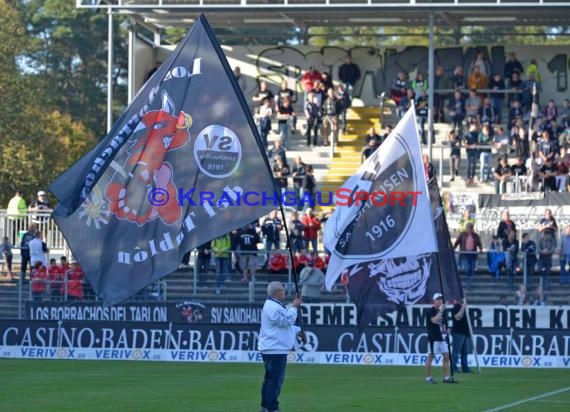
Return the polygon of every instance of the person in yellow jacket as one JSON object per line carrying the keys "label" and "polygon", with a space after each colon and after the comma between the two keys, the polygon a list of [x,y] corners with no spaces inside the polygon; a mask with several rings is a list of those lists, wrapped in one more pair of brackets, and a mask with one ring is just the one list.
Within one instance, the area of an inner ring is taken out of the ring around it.
{"label": "person in yellow jacket", "polygon": [[221,294],[222,292],[224,281],[224,277],[229,271],[229,261],[230,254],[229,252],[231,248],[231,239],[229,234],[225,234],[213,240],[211,244],[212,250],[214,255],[216,272],[216,294]]}
{"label": "person in yellow jacket", "polygon": [[14,245],[19,240],[17,235],[19,230],[26,230],[24,219],[27,215],[27,205],[25,199],[21,195],[21,191],[16,191],[14,196],[10,200],[8,204],[7,211],[7,216],[10,221],[11,230],[12,236],[12,241]]}
{"label": "person in yellow jacket", "polygon": [[538,68],[537,60],[535,59],[531,59],[531,62],[527,68],[526,73],[528,79],[530,74],[534,74],[534,78],[537,82],[541,82],[541,77]]}

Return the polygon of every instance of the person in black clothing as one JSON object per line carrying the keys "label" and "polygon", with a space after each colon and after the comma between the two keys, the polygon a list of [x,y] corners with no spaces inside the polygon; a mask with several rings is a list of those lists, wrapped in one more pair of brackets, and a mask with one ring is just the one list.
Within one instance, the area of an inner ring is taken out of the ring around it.
{"label": "person in black clothing", "polygon": [[368,145],[364,147],[361,153],[361,163],[362,163],[368,159],[378,148],[378,141],[376,138],[372,138],[368,141]]}
{"label": "person in black clothing", "polygon": [[549,191],[553,191],[554,192],[558,191],[558,187],[556,179],[557,173],[557,167],[553,162],[551,158],[547,158],[545,163],[540,169],[541,176],[543,177],[543,192]]}
{"label": "person in black clothing", "polygon": [[301,210],[298,200],[301,198],[303,185],[303,180],[306,174],[307,165],[303,162],[300,156],[295,159],[295,163],[291,169],[291,175],[293,179],[293,184],[296,195],[296,198],[298,203],[297,210]]}
{"label": "person in black clothing", "polygon": [[[346,89],[348,89],[350,100],[352,99],[352,91],[356,83],[361,77],[361,72],[359,67],[357,64],[353,63],[350,54],[345,59],[345,63],[340,66],[338,72],[338,77],[340,81],[344,83]],[[350,101],[348,106],[350,108]]]}
{"label": "person in black clothing", "polygon": [[[276,210],[273,210],[265,217],[261,226],[261,230],[264,237],[265,248],[266,252],[269,252],[273,249],[277,250],[280,249],[280,234],[283,227],[282,221],[278,216]],[[265,259],[264,266],[266,266],[269,259],[269,254],[267,253]]]}
{"label": "person in black clothing", "polygon": [[275,182],[281,191],[281,194],[287,190],[288,182],[288,178],[290,174],[289,167],[283,160],[281,157],[277,156],[275,159],[275,163],[272,168]]}
{"label": "person in black clothing", "polygon": [[510,219],[510,214],[508,210],[504,210],[502,214],[502,219],[498,226],[497,231],[497,237],[502,240],[506,239],[510,231],[516,231],[516,225],[514,221]]}
{"label": "person in black clothing", "polygon": [[501,116],[504,105],[505,96],[504,92],[506,88],[505,82],[500,73],[495,73],[489,81],[488,88],[498,92],[490,93],[490,97],[494,108],[496,112],[496,119],[497,123],[501,123]]}
{"label": "person in black clothing", "polygon": [[450,171],[451,177],[450,181],[452,182],[455,180],[455,176],[458,176],[458,173],[460,165],[460,157],[461,143],[457,137],[455,130],[451,129],[448,136],[450,149],[450,156],[449,160],[450,164]]}
{"label": "person in black clothing", "polygon": [[300,253],[304,249],[303,232],[304,227],[300,220],[296,211],[292,211],[290,214],[290,221],[288,222],[289,236],[292,248],[294,253]]}
{"label": "person in black clothing", "polygon": [[196,268],[198,276],[200,286],[204,285],[206,276],[209,271],[211,258],[211,242],[209,241],[197,247],[197,251]]}
{"label": "person in black clothing", "polygon": [[161,65],[163,63],[160,61],[156,61],[154,66],[153,67],[147,74],[145,81],[147,81],[151,78]]}
{"label": "person in black clothing", "polygon": [[471,373],[472,371],[468,364],[468,355],[472,350],[472,344],[471,335],[468,324],[466,311],[467,307],[466,303],[455,302],[455,303],[452,309],[453,322],[452,331],[453,342],[452,347],[452,368],[455,373],[459,372],[458,364],[459,358],[461,362],[461,371],[464,373]]}
{"label": "person in black clothing", "polygon": [[522,237],[521,251],[525,256],[526,260],[526,264],[527,276],[533,276],[535,272],[535,269],[537,261],[537,246],[535,242],[529,238],[529,233],[524,233]]}
{"label": "person in black clothing", "polygon": [[444,383],[453,383],[453,378],[449,375],[450,369],[449,348],[444,340],[442,332],[448,333],[442,320],[442,316],[445,310],[443,302],[443,297],[441,293],[435,293],[433,296],[433,305],[429,310],[427,316],[428,353],[427,359],[424,367],[425,371],[425,382],[431,384],[436,382],[431,375],[431,367],[435,355],[440,354],[443,356],[443,367]]}
{"label": "person in black clothing", "polygon": [[254,227],[250,224],[248,224],[238,232],[237,240],[238,238],[239,258],[239,264],[243,274],[241,281],[244,283],[248,283],[248,271],[252,278],[255,274],[257,269],[257,244],[261,241]]}
{"label": "person in black clothing", "polygon": [[31,265],[30,256],[29,242],[35,238],[35,234],[37,229],[35,224],[30,224],[28,230],[22,237],[20,241],[21,267],[20,278],[25,282],[27,268],[30,264],[30,274],[33,269]]}
{"label": "person in black clothing", "polygon": [[311,92],[307,93],[307,99],[304,104],[304,110],[307,121],[307,129],[306,134],[307,146],[311,147],[311,132],[313,135],[312,142],[313,146],[317,146],[318,136],[318,131],[321,121],[322,117],[322,113],[321,109],[318,104],[314,100],[314,94],[311,90]]}
{"label": "person in black clothing", "polygon": [[[289,105],[293,111],[292,105],[295,101],[296,97],[295,93],[292,89],[288,88],[287,80],[283,80],[281,83],[281,86],[274,98],[275,100],[275,109],[277,113],[281,113],[281,107],[285,105],[285,100],[289,100]],[[291,115],[290,124],[292,133],[295,133],[297,121],[297,118],[294,112]]]}
{"label": "person in black clothing", "polygon": [[371,127],[368,132],[365,136],[365,142],[367,146],[371,140],[374,139],[378,141],[379,142],[381,141],[381,137],[380,136],[376,131],[374,127]]}
{"label": "person in black clothing", "polygon": [[474,181],[475,169],[477,157],[479,153],[478,147],[478,143],[479,133],[477,124],[471,124],[469,131],[464,138],[467,155],[468,164],[467,169],[467,177],[466,184],[472,184]]}
{"label": "person in black clothing", "polygon": [[312,165],[308,165],[306,169],[306,173],[303,179],[302,188],[303,195],[299,202],[302,205],[303,209],[311,208],[315,207],[316,203],[317,187],[317,183],[315,178],[313,174],[313,169]]}
{"label": "person in black clothing", "polygon": [[498,194],[506,192],[507,183],[509,179],[512,175],[512,170],[507,161],[507,156],[501,156],[499,163],[494,169],[495,187],[495,193]]}
{"label": "person in black clothing", "polygon": [[503,251],[505,252],[505,256],[507,275],[512,283],[512,279],[516,274],[517,257],[519,250],[519,243],[516,237],[516,232],[513,230],[509,231],[506,239],[503,239],[502,243]]}
{"label": "person in black clothing", "polygon": [[516,54],[512,52],[510,53],[509,54],[509,58],[504,67],[504,76],[507,80],[511,78],[513,73],[516,71],[520,74],[524,72],[523,67],[521,63],[517,60],[516,55]]}

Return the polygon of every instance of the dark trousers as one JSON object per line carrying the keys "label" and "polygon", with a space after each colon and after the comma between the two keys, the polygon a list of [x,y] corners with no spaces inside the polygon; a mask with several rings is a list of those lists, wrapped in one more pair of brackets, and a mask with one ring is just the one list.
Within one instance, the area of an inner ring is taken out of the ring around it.
{"label": "dark trousers", "polygon": [[467,178],[469,179],[473,179],[475,175],[476,159],[478,154],[478,150],[468,150],[467,153]]}
{"label": "dark trousers", "polygon": [[261,407],[273,411],[279,409],[279,402],[278,400],[284,380],[287,360],[287,354],[262,354],[265,367],[265,373],[261,393]]}
{"label": "dark trousers", "polygon": [[26,275],[27,266],[30,265],[30,273],[32,269],[31,266],[30,256],[29,252],[27,253],[22,253],[21,256],[21,275],[22,279],[25,279]]}
{"label": "dark trousers", "polygon": [[454,371],[458,371],[458,362],[460,358],[461,364],[461,369],[464,373],[470,371],[468,364],[468,355],[470,351],[471,343],[471,338],[463,334],[457,333],[453,333],[452,352],[452,366]]}
{"label": "dark trousers", "polygon": [[313,137],[312,142],[313,146],[317,146],[318,132],[319,124],[319,120],[311,117],[307,118],[307,128],[305,136],[306,136],[307,144],[309,147],[311,144],[311,134],[313,134]]}

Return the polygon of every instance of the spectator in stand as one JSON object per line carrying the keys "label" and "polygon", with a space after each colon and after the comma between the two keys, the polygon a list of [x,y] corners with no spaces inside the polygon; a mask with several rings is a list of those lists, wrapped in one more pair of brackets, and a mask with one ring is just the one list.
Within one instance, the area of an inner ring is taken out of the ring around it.
{"label": "spectator in stand", "polygon": [[48,288],[48,276],[46,267],[43,264],[41,260],[35,262],[30,276],[31,282],[31,287],[33,300],[38,301],[42,301],[45,295]]}
{"label": "spectator in stand", "polygon": [[322,109],[324,101],[326,97],[326,92],[325,87],[321,80],[316,79],[314,82],[314,86],[312,90],[314,94],[314,102]]}
{"label": "spectator in stand", "polygon": [[325,92],[328,91],[329,88],[333,88],[334,89],[333,81],[332,78],[328,72],[323,72],[322,74],[323,80],[322,78],[322,82]]}
{"label": "spectator in stand", "polygon": [[224,279],[229,272],[229,266],[230,262],[229,257],[229,252],[231,248],[231,239],[228,233],[217,238],[212,241],[212,248],[214,255],[216,271],[216,294],[221,294],[224,287]]}
{"label": "spectator in stand", "polygon": [[67,262],[67,258],[63,255],[60,259],[60,264],[58,265],[59,285],[60,290],[59,293],[62,300],[67,294],[67,288],[68,286],[66,280],[66,273],[71,269],[71,265]]}
{"label": "spectator in stand", "polygon": [[418,96],[422,95],[422,92],[426,91],[427,92],[428,87],[428,83],[426,78],[425,77],[424,73],[420,72],[417,72],[415,80],[412,81],[412,83],[411,87],[414,91],[415,95]]}
{"label": "spectator in stand", "polygon": [[477,250],[482,251],[482,244],[479,235],[474,232],[474,227],[472,223],[468,223],[466,226],[466,231],[459,234],[453,246],[454,251],[459,245],[461,254],[460,263],[467,275],[467,287],[470,289],[477,262]]}
{"label": "spectator in stand", "polygon": [[263,105],[259,108],[259,112],[257,116],[258,126],[258,130],[265,148],[266,150],[268,146],[268,135],[272,128],[271,119],[273,116],[273,109],[271,106],[271,101],[269,97],[266,97],[263,101]]}
{"label": "spectator in stand", "polygon": [[558,191],[558,186],[556,178],[557,178],[557,166],[550,157],[545,161],[544,165],[540,167],[540,175],[543,182],[543,186],[542,190],[545,192],[551,191],[555,192]]}
{"label": "spectator in stand", "polygon": [[510,279],[512,283],[512,278],[516,275],[517,259],[518,254],[519,250],[519,243],[516,237],[516,232],[512,229],[508,234],[507,238],[503,239],[502,244],[503,250],[505,253],[505,259],[507,275]]}
{"label": "spectator in stand", "polygon": [[467,84],[464,77],[463,73],[463,69],[462,66],[457,66],[454,71],[452,79],[452,87],[457,91],[467,88]]}
{"label": "spectator in stand", "polygon": [[560,282],[562,284],[566,284],[570,283],[570,266],[568,269],[566,265],[570,265],[570,225],[567,225],[561,238],[560,245]]}
{"label": "spectator in stand", "polygon": [[463,132],[463,121],[465,118],[465,102],[460,91],[456,90],[449,104],[448,108],[448,112],[452,126],[453,130],[457,133],[458,136],[462,136]]}
{"label": "spectator in stand", "polygon": [[545,122],[549,122],[553,120],[557,120],[559,116],[557,107],[555,101],[551,99],[546,106],[543,111],[543,121]]}
{"label": "spectator in stand", "polygon": [[494,131],[493,127],[497,121],[497,112],[495,108],[492,104],[491,98],[487,97],[483,99],[482,105],[479,111],[477,119],[479,124],[484,126],[488,125],[490,129],[490,136],[493,137]]}
{"label": "spectator in stand", "polygon": [[446,93],[440,92],[437,90],[447,90],[452,88],[451,79],[445,75],[444,67],[439,64],[436,68],[434,79],[434,122],[445,122],[444,115],[445,100],[450,96]]}
{"label": "spectator in stand", "polygon": [[[539,95],[542,90],[541,83],[536,80],[533,74],[530,74],[527,79],[528,80],[523,81],[522,90],[523,90],[522,97],[522,107],[524,113],[530,113],[532,106],[533,99],[538,103],[539,99]],[[534,92],[534,97],[532,96]]]}
{"label": "spectator in stand", "polygon": [[467,175],[466,184],[468,185],[474,182],[475,169],[476,161],[476,157],[478,153],[478,136],[479,138],[478,128],[477,124],[473,123],[470,125],[469,132],[465,135],[464,142],[464,146],[466,147],[467,159]]}
{"label": "spectator in stand", "polygon": [[60,301],[62,297],[61,292],[62,275],[60,274],[60,270],[57,264],[57,260],[55,258],[51,258],[47,270],[49,285],[52,300],[56,301]]}
{"label": "spectator in stand", "polygon": [[321,223],[314,214],[312,208],[307,208],[305,214],[301,220],[301,222],[303,225],[303,239],[305,243],[307,250],[310,243],[313,253],[318,253],[318,237],[321,226]]}
{"label": "spectator in stand", "polygon": [[20,191],[16,190],[14,195],[9,201],[6,212],[11,228],[11,233],[12,237],[11,242],[15,245],[18,241],[18,230],[23,227],[22,225],[27,214],[27,204]]}
{"label": "spectator in stand", "polygon": [[290,214],[290,219],[288,223],[289,235],[290,242],[294,253],[299,253],[305,248],[303,238],[303,230],[304,226],[298,216],[298,212],[293,210]]}
{"label": "spectator in stand", "polygon": [[508,210],[502,211],[502,219],[498,226],[497,231],[497,237],[502,241],[507,238],[510,231],[516,231],[516,225],[514,221],[510,218],[510,214]]}
{"label": "spectator in stand", "polygon": [[538,230],[540,234],[539,245],[539,270],[544,274],[550,274],[550,270],[552,265],[552,255],[556,250],[556,233],[558,228],[556,220],[552,214],[551,209],[546,209],[544,217],[539,222]]}
{"label": "spectator in stand", "polygon": [[349,108],[352,100],[352,95],[354,87],[356,83],[361,77],[361,71],[358,65],[353,62],[351,56],[347,55],[345,58],[345,62],[339,67],[338,74],[338,78],[343,84],[349,95],[349,105],[346,107]]}
{"label": "spectator in stand", "polygon": [[147,74],[145,81],[148,81],[160,67],[162,63],[161,61],[156,61],[154,66],[152,68]]}
{"label": "spectator in stand", "polygon": [[397,105],[400,105],[401,100],[406,96],[408,87],[407,74],[403,71],[399,71],[398,76],[393,85],[391,89],[391,97]]}
{"label": "spectator in stand", "polygon": [[382,141],[382,140],[381,136],[377,133],[375,127],[371,127],[368,131],[368,132],[365,136],[364,140],[366,145],[373,139],[377,140],[378,142]]}
{"label": "spectator in stand", "polygon": [[491,127],[485,123],[481,129],[481,131],[478,136],[478,144],[480,156],[480,170],[479,181],[483,183],[484,182],[489,182],[491,178],[492,148],[492,140]]}
{"label": "spectator in stand", "polygon": [[520,74],[522,74],[524,70],[522,64],[518,61],[515,53],[511,52],[510,54],[509,52],[509,57],[504,67],[504,78],[507,79],[511,79],[513,73],[516,71]]}
{"label": "spectator in stand", "polygon": [[524,162],[529,158],[530,154],[530,147],[528,139],[526,137],[526,132],[521,120],[520,122],[515,123],[515,126],[511,130],[510,136],[511,136],[512,143],[515,149],[515,155],[518,157],[522,157]]}
{"label": "spectator in stand", "polygon": [[310,66],[308,72],[307,70],[301,79],[301,84],[305,93],[305,100],[307,100],[307,96],[310,91],[314,89],[315,80],[323,81],[322,75],[314,66]]}
{"label": "spectator in stand", "polygon": [[449,162],[451,178],[450,180],[452,183],[458,175],[460,164],[460,159],[461,145],[460,141],[457,137],[456,131],[452,129],[448,134],[449,143],[450,149],[450,157]]}
{"label": "spectator in stand", "polygon": [[303,195],[301,199],[303,207],[306,211],[307,208],[314,207],[317,194],[317,183],[315,178],[313,174],[313,165],[308,165],[306,169],[306,173],[303,179],[302,188]]}
{"label": "spectator in stand", "polygon": [[247,90],[247,80],[245,76],[241,73],[241,68],[237,65],[234,69],[234,76],[238,85],[240,88],[244,96]]}
{"label": "spectator in stand", "polygon": [[515,100],[522,102],[522,95],[523,83],[520,77],[520,72],[514,71],[511,76],[509,83],[509,88],[511,92],[509,95],[509,106]]}
{"label": "spectator in stand", "polygon": [[[274,98],[275,102],[275,107],[276,111],[279,111],[279,106],[282,106],[284,104],[284,100],[288,99],[291,106],[295,99],[295,94],[294,90],[293,90],[288,87],[288,83],[287,79],[283,79],[281,82],[280,88]],[[296,127],[296,118],[294,115],[292,126],[294,131]]]}
{"label": "spectator in stand", "polygon": [[333,88],[329,88],[326,93],[326,97],[323,103],[323,126],[322,130],[323,140],[323,145],[326,146],[330,145],[331,140],[336,146],[338,143],[339,129],[339,125],[340,103],[336,97]]}
{"label": "spectator in stand", "polygon": [[41,261],[42,265],[46,266],[47,262],[46,255],[48,253],[48,249],[46,244],[43,239],[42,231],[36,231],[33,239],[29,243],[30,260],[33,267],[35,267],[36,262]]}
{"label": "spectator in stand", "polygon": [[[428,110],[427,101],[422,99],[422,100],[418,102],[416,109],[416,113],[419,131],[420,131],[422,143],[423,145],[427,145],[427,141],[426,124],[428,121],[428,116],[429,112]],[[435,138],[433,133],[432,136],[432,143],[435,143]],[[425,91],[421,92],[425,94]]]}
{"label": "spectator in stand", "polygon": [[287,191],[288,183],[288,177],[290,176],[290,172],[289,167],[283,160],[280,156],[275,157],[275,162],[272,169],[275,182],[277,186],[278,186],[282,193]]}
{"label": "spectator in stand", "polygon": [[538,82],[541,82],[542,80],[540,73],[539,73],[537,60],[533,58],[528,66],[526,71],[527,79],[531,75],[533,75]]}
{"label": "spectator in stand", "polygon": [[280,138],[284,143],[285,148],[289,148],[289,143],[292,130],[294,129],[293,125],[295,117],[295,114],[289,98],[285,97],[286,98],[281,99],[277,109],[278,128],[279,130]]}
{"label": "spectator in stand", "polygon": [[252,98],[252,100],[256,105],[258,111],[267,99],[270,103],[274,101],[274,96],[273,92],[269,88],[267,81],[261,81],[258,89],[256,93]]}
{"label": "spectator in stand", "polygon": [[452,350],[452,367],[454,373],[459,373],[458,363],[460,358],[461,370],[464,373],[472,373],[472,371],[468,364],[468,355],[472,350],[471,335],[467,318],[468,314],[466,312],[467,304],[455,301],[452,310],[453,321],[452,332]]}
{"label": "spectator in stand", "polygon": [[13,246],[6,235],[2,240],[2,242],[0,245],[0,252],[3,258],[2,267],[3,272],[5,264],[7,268],[6,276],[8,280],[13,280],[12,265],[12,261],[13,257],[12,248]]}
{"label": "spectator in stand", "polygon": [[361,163],[363,163],[378,149],[379,145],[378,144],[378,140],[375,138],[373,138],[368,141],[368,143],[363,149],[361,153]]}
{"label": "spectator in stand", "polygon": [[518,289],[515,295],[514,302],[515,305],[524,305],[526,300],[527,300],[526,286],[524,284],[520,284],[522,285],[519,285]]}
{"label": "spectator in stand", "polygon": [[[293,184],[296,195],[297,201],[301,199],[302,194],[303,182],[306,172],[307,165],[303,162],[301,157],[299,155],[295,160],[295,162],[291,170],[291,175],[293,179]],[[297,206],[298,210],[302,209],[299,201]]]}
{"label": "spectator in stand", "polygon": [[40,190],[37,194],[36,200],[31,203],[27,211],[32,213],[32,219],[36,223],[42,223],[47,221],[48,217],[46,216],[40,216],[33,214],[33,212],[47,213],[52,211],[46,191]]}
{"label": "spectator in stand", "polygon": [[425,154],[422,156],[423,160],[423,164],[425,176],[428,183],[429,183],[434,179],[436,178],[436,170],[434,166],[430,161],[429,154]]}
{"label": "spectator in stand", "polygon": [[497,123],[501,123],[502,110],[504,106],[505,94],[504,92],[506,88],[505,82],[500,73],[496,72],[490,79],[487,87],[492,90],[497,91],[494,93],[490,93],[490,97],[492,102],[492,105],[496,111],[496,119]]}
{"label": "spectator in stand", "polygon": [[381,135],[381,139],[379,141],[380,144],[384,142],[389,136],[392,132],[393,130],[393,126],[391,125],[387,125],[386,127],[383,135]]}
{"label": "spectator in stand", "polygon": [[542,132],[542,138],[538,140],[537,145],[540,157],[545,163],[547,159],[554,160],[558,151],[557,144],[554,140],[551,139],[550,133],[547,129]]}
{"label": "spectator in stand", "polygon": [[475,220],[468,207],[463,212],[462,216],[459,221],[459,231],[460,233],[466,231],[466,227],[470,222],[474,227],[475,223]]}
{"label": "spectator in stand", "polygon": [[198,276],[198,282],[199,286],[205,286],[205,282],[207,274],[209,273],[211,260],[211,243],[212,242],[208,241],[197,247],[196,269]]}
{"label": "spectator in stand", "polygon": [[[471,67],[471,72],[473,72],[477,69],[479,70],[480,74],[486,77],[488,77],[489,76],[491,72],[490,68],[490,64],[485,58],[485,56],[483,50],[479,50],[476,55],[476,59],[472,62]],[[485,84],[484,88],[487,85]]]}
{"label": "spectator in stand", "polygon": [[564,147],[561,147],[559,151],[560,153],[556,160],[556,164],[555,164],[557,171],[556,180],[558,191],[562,192],[567,190],[568,182],[568,175],[570,168],[570,157]]}
{"label": "spectator in stand", "polygon": [[250,223],[238,231],[237,240],[238,238],[239,260],[239,265],[242,270],[242,283],[248,283],[248,273],[254,278],[257,268],[257,245],[260,241],[259,237],[254,227]]}
{"label": "spectator in stand", "polygon": [[469,89],[473,90],[484,89],[488,86],[488,80],[487,76],[483,74],[480,70],[479,66],[474,66],[468,79],[467,85]]}
{"label": "spectator in stand", "polygon": [[[514,126],[519,124],[524,125],[523,120],[523,112],[521,106],[520,100],[513,100],[510,104],[508,119],[509,129],[510,131]],[[524,131],[524,126],[523,129]]]}
{"label": "spectator in stand", "polygon": [[488,248],[487,256],[487,260],[489,268],[489,271],[494,277],[493,281],[496,282],[499,277],[501,269],[505,264],[505,253],[503,252],[502,243],[498,236],[493,235],[492,240]]}
{"label": "spectator in stand", "polygon": [[466,121],[469,123],[477,122],[479,117],[479,111],[482,105],[481,97],[477,94],[476,89],[469,89],[469,96],[466,100],[465,103]]}
{"label": "spectator in stand", "polygon": [[415,100],[415,94],[413,89],[409,88],[408,88],[405,95],[403,96],[401,100],[400,99],[398,114],[399,112],[399,116],[401,119],[404,115],[412,105]]}
{"label": "spectator in stand", "polygon": [[508,163],[507,157],[503,155],[500,159],[499,164],[495,168],[494,172],[495,184],[495,193],[497,194],[506,193],[507,189],[507,184],[512,175],[512,170]]}
{"label": "spectator in stand", "polygon": [[28,231],[22,235],[20,242],[21,266],[20,278],[25,281],[27,268],[28,264],[30,265],[30,272],[33,268],[33,265],[31,263],[31,258],[29,244],[34,238],[36,231],[36,224],[31,223],[28,228]]}
{"label": "spectator in stand", "polygon": [[522,156],[518,156],[515,164],[511,165],[511,170],[512,174],[515,179],[515,188],[519,191],[523,191],[524,186],[527,181],[527,169]]}
{"label": "spectator in stand", "polygon": [[84,291],[84,274],[82,270],[76,261],[71,261],[71,268],[65,275],[68,283],[67,292],[67,299],[71,301],[80,301],[85,299]]}
{"label": "spectator in stand", "polygon": [[314,265],[315,263],[314,259],[310,258],[307,263],[307,266],[301,270],[299,277],[299,285],[302,286],[301,294],[303,303],[320,303],[321,299],[321,291],[323,287],[325,277],[322,271]]}
{"label": "spectator in stand", "polygon": [[351,102],[350,97],[346,88],[341,84],[337,85],[337,90],[335,94],[339,102],[339,108],[340,112],[339,117],[339,121],[340,123],[339,128],[343,133],[346,132],[346,123],[347,125],[346,118],[347,112],[350,106],[351,106]]}
{"label": "spectator in stand", "polygon": [[274,163],[276,158],[279,157],[283,160],[285,164],[287,164],[287,160],[286,149],[283,147],[282,142],[279,138],[274,141],[274,145],[268,152],[268,158],[272,166],[273,166]]}
{"label": "spectator in stand", "polygon": [[500,126],[493,133],[493,142],[495,150],[498,156],[497,155],[496,162],[500,159],[501,155],[509,156],[511,149],[510,140],[510,136],[505,133],[504,127]]}
{"label": "spectator in stand", "polygon": [[307,98],[304,105],[304,112],[306,117],[307,125],[306,135],[307,145],[309,148],[311,145],[311,132],[313,135],[312,142],[313,146],[317,146],[318,136],[318,131],[322,118],[322,113],[321,109],[319,105],[315,103],[314,98],[314,93],[311,91],[307,93]]}
{"label": "spectator in stand", "polygon": [[524,233],[522,237],[521,251],[524,255],[527,274],[527,276],[534,276],[537,259],[537,248],[536,244],[530,237],[528,233]]}
{"label": "spectator in stand", "polygon": [[[263,235],[264,239],[266,253],[273,249],[278,250],[280,249],[280,240],[281,232],[283,228],[283,224],[281,219],[278,215],[276,210],[272,210],[264,219],[261,225],[261,231]],[[266,267],[269,256],[267,253],[264,265]]]}

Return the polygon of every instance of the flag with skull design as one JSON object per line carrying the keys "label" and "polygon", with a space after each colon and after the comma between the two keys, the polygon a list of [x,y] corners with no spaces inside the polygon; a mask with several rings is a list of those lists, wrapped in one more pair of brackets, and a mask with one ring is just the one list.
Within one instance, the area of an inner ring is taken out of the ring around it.
{"label": "flag with skull design", "polygon": [[[375,152],[343,186],[351,191],[350,205],[338,207],[326,223],[324,237],[325,247],[332,253],[325,280],[329,291],[341,274],[348,280],[349,293],[358,310],[358,325],[362,328],[375,321],[379,315],[393,310],[399,306],[425,302],[432,292],[441,291],[439,271],[446,276],[443,283],[446,299],[456,299],[464,296],[458,278],[437,184],[433,178],[428,190],[421,154],[415,116],[412,108],[406,114],[379,150]],[[406,194],[408,198],[403,201],[394,200],[395,194],[401,198]],[[363,191],[369,194],[365,197],[357,195]],[[366,198],[366,201],[356,202],[360,198]]]}
{"label": "flag with skull design", "polygon": [[148,81],[105,138],[49,187],[60,202],[52,215],[98,296],[107,304],[118,303],[155,281],[176,270],[184,254],[197,246],[257,219],[275,207],[270,204],[260,204],[250,208],[240,203],[243,191],[272,192],[276,189],[265,153],[247,104],[224,54],[204,16],[200,17],[184,39]]}

